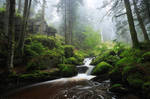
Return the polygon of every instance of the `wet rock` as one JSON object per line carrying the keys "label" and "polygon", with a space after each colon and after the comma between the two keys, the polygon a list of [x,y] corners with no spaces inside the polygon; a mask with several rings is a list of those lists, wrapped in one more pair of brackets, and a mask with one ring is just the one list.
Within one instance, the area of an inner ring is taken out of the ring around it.
{"label": "wet rock", "polygon": [[77,67],[77,69],[78,73],[85,73],[88,69],[88,67],[86,66],[81,66]]}
{"label": "wet rock", "polygon": [[116,84],[112,85],[112,86],[109,90],[109,91],[117,93],[123,93],[123,94],[128,92],[128,89],[124,87],[120,84]]}

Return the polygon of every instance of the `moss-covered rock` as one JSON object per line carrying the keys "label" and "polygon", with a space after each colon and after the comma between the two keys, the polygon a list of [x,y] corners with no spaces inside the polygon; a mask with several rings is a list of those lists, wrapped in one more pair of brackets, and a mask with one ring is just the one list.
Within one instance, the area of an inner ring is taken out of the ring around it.
{"label": "moss-covered rock", "polygon": [[75,76],[77,74],[77,70],[75,66],[74,65],[66,64],[59,64],[58,66],[60,70],[60,73],[62,77],[68,77]]}
{"label": "moss-covered rock", "polygon": [[138,88],[141,89],[144,82],[142,78],[143,78],[141,74],[137,73],[134,74],[127,77],[127,80],[130,86],[134,88]]}
{"label": "moss-covered rock", "polygon": [[122,93],[127,93],[128,91],[128,89],[124,88],[122,84],[113,84],[110,89],[111,92]]}
{"label": "moss-covered rock", "polygon": [[109,64],[105,62],[101,62],[93,69],[92,74],[97,75],[108,73],[112,68],[112,65]]}
{"label": "moss-covered rock", "polygon": [[74,54],[73,49],[74,51],[74,47],[71,45],[66,45],[64,46],[64,50],[65,56],[66,58],[73,57]]}
{"label": "moss-covered rock", "polygon": [[147,93],[150,92],[150,82],[145,82],[142,87],[142,89],[145,90],[143,91]]}

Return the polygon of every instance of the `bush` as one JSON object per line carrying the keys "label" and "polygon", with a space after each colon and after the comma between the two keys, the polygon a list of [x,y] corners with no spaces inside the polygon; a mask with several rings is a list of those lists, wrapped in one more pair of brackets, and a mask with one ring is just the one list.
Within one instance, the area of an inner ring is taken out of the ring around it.
{"label": "bush", "polygon": [[115,66],[121,67],[126,66],[132,65],[134,63],[134,59],[131,57],[129,58],[125,57],[123,58],[118,61],[117,61]]}
{"label": "bush", "polygon": [[105,62],[102,62],[100,63],[96,66],[92,72],[92,74],[97,75],[107,73],[112,69],[112,66],[109,64]]}
{"label": "bush", "polygon": [[49,36],[48,38],[46,35],[35,35],[31,36],[32,41],[36,41],[41,42],[43,46],[48,47],[50,49],[56,48],[58,46],[56,44],[57,40],[53,37]]}
{"label": "bush", "polygon": [[66,64],[59,64],[58,66],[60,70],[60,74],[64,77],[68,77],[73,76],[77,74],[77,70],[75,66],[74,65]]}
{"label": "bush", "polygon": [[24,50],[25,56],[29,58],[29,57],[32,58],[30,57],[35,57],[39,55],[42,55],[45,50],[45,47],[39,42],[35,41],[33,42],[29,43],[31,44],[25,45],[25,52]]}
{"label": "bush", "polygon": [[66,59],[65,60],[65,64],[71,64],[78,65],[80,63],[75,57],[71,57]]}
{"label": "bush", "polygon": [[122,52],[120,56],[123,57],[125,57],[129,59],[130,61],[131,63],[131,61],[135,63],[139,63],[140,62],[142,57],[141,58],[142,52],[142,51],[137,49],[133,49],[129,48],[131,49],[126,49],[126,50]]}
{"label": "bush", "polygon": [[39,55],[41,56],[34,57],[29,61],[27,66],[27,70],[33,71],[34,70],[49,69],[55,67],[62,62],[61,59],[61,54],[57,52],[54,50],[52,51],[48,50],[47,53],[46,51],[44,55]]}
{"label": "bush", "polygon": [[73,57],[74,54],[73,49],[74,51],[74,47],[71,45],[66,45],[64,46],[64,50],[65,56],[66,58]]}
{"label": "bush", "polygon": [[80,50],[75,50],[74,55],[74,56],[79,62],[83,62],[84,58],[88,56],[84,51]]}

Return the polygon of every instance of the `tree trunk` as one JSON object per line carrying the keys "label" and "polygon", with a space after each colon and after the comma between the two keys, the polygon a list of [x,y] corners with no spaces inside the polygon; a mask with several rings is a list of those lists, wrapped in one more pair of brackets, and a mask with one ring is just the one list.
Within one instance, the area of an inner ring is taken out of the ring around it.
{"label": "tree trunk", "polygon": [[10,4],[9,0],[6,0],[6,7],[5,20],[5,24],[4,22],[5,26],[4,30],[6,35],[8,35],[8,31],[9,19],[9,10]]}
{"label": "tree trunk", "polygon": [[22,3],[21,1],[23,0],[18,0],[18,11],[16,12],[21,13],[21,9]]}
{"label": "tree trunk", "polygon": [[147,13],[148,13],[149,19],[150,21],[150,7],[149,0],[143,0],[146,7]]}
{"label": "tree trunk", "polygon": [[131,8],[130,3],[130,1],[128,0],[124,0],[124,2],[126,10],[128,20],[130,32],[132,41],[133,47],[138,48],[139,46],[139,42],[137,36],[137,34],[135,28],[133,17]]}
{"label": "tree trunk", "polygon": [[42,9],[42,15],[41,20],[40,33],[43,34],[44,32],[44,27],[45,15],[45,10],[46,0],[43,0]]}
{"label": "tree trunk", "polygon": [[14,53],[15,47],[15,33],[14,24],[15,20],[14,22],[15,18],[15,0],[9,0],[10,5],[9,8],[9,35],[8,36],[9,40],[8,38],[9,42],[8,55],[8,65],[7,63],[8,67],[8,71],[11,72],[13,68]]}
{"label": "tree trunk", "polygon": [[32,0],[28,1],[30,0],[25,0],[24,5],[23,19],[22,26],[22,30],[21,34],[19,38],[18,47],[20,50],[19,51],[21,56],[23,56],[24,52],[24,45],[26,33],[27,23],[30,11]]}
{"label": "tree trunk", "polygon": [[138,20],[143,33],[145,41],[148,42],[149,42],[149,38],[147,32],[147,31],[143,22],[143,20],[141,16],[140,15],[139,10],[136,3],[136,0],[133,0],[134,7],[137,17]]}
{"label": "tree trunk", "polygon": [[65,0],[64,7],[65,5],[65,21],[64,19],[65,23],[64,21],[65,25],[64,27],[65,35],[65,44],[68,44],[68,39],[67,26],[67,1]]}

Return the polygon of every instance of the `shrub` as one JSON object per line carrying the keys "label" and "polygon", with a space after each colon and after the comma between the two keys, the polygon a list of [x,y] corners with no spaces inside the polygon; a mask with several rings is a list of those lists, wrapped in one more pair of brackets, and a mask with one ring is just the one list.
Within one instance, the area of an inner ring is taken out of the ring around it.
{"label": "shrub", "polygon": [[75,66],[74,65],[66,64],[59,64],[58,66],[60,70],[61,75],[64,77],[68,77],[73,76],[77,74],[77,70]]}
{"label": "shrub", "polygon": [[65,56],[66,58],[73,57],[74,54],[73,49],[74,51],[74,47],[71,45],[66,45],[64,46],[64,50]]}
{"label": "shrub", "polygon": [[113,67],[109,64],[105,62],[102,62],[98,64],[94,69],[92,73],[93,74],[97,75],[102,74],[109,72],[112,68]]}
{"label": "shrub", "polygon": [[25,52],[24,52],[26,57],[34,57],[40,55],[42,55],[45,50],[44,46],[39,42],[35,41],[36,42],[33,42],[27,45],[25,45]]}
{"label": "shrub", "polygon": [[134,63],[134,59],[131,57],[129,58],[125,57],[123,58],[118,61],[117,61],[115,66],[119,66],[120,67],[132,65]]}
{"label": "shrub", "polygon": [[49,50],[47,51],[42,55],[35,57],[34,57],[29,61],[27,66],[27,70],[33,70],[48,69],[54,67],[55,67],[62,62],[61,59],[61,54],[58,52],[54,50],[50,51],[52,50]]}
{"label": "shrub", "polygon": [[78,65],[80,63],[75,57],[71,57],[66,59],[65,60],[65,64],[71,64]]}
{"label": "shrub", "polygon": [[57,47],[56,44],[57,40],[53,37],[48,37],[44,35],[35,35],[31,37],[32,39],[32,41],[36,41],[41,42],[43,46],[48,47],[50,49],[56,48]]}

